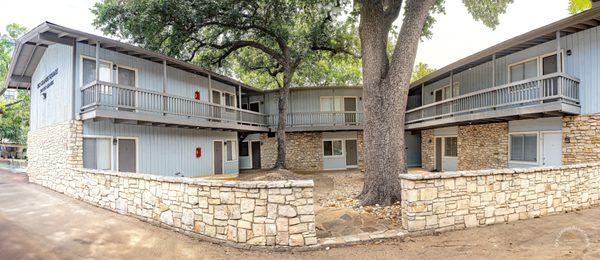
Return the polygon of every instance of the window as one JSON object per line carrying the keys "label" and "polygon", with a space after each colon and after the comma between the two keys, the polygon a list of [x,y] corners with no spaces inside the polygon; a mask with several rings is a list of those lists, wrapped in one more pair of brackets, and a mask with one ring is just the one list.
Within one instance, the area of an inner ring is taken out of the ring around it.
{"label": "window", "polygon": [[510,143],[511,147],[510,152],[510,161],[537,162],[537,134],[510,134]]}
{"label": "window", "polygon": [[324,96],[320,98],[320,107],[321,111],[325,112],[342,111],[342,97],[338,96],[332,97],[334,96]]}
{"label": "window", "polygon": [[460,82],[454,82],[454,88],[453,88],[449,85],[443,87],[434,91],[434,102],[437,102],[452,98],[458,96],[460,93]]}
{"label": "window", "polygon": [[444,156],[449,157],[457,157],[457,137],[445,137],[444,140],[444,145],[445,143],[444,150]]}
{"label": "window", "polygon": [[537,77],[538,73],[537,58],[531,60],[509,66],[509,81],[512,82],[523,80],[525,80],[531,78]]}
{"label": "window", "polygon": [[93,138],[83,137],[83,160],[84,168],[92,169],[109,170],[111,169],[111,155],[112,149],[111,142],[111,138]]}
{"label": "window", "polygon": [[323,142],[324,154],[324,156],[339,156],[343,155],[343,144],[342,140],[327,140]]}
{"label": "window", "polygon": [[235,99],[235,95],[231,94],[232,93],[228,93],[224,92],[223,95],[225,103],[224,105],[230,107],[234,107],[236,106]]}
{"label": "window", "polygon": [[122,67],[118,67],[117,72],[118,76],[117,78],[117,82],[118,84],[132,87],[136,87],[136,71],[134,70]]}
{"label": "window", "polygon": [[[93,81],[96,80],[96,63],[95,59],[83,58],[82,71],[82,82],[84,86]],[[100,81],[112,82],[111,77],[111,72],[112,68],[110,63],[102,61],[100,61]]]}
{"label": "window", "polygon": [[226,148],[226,157],[227,161],[233,161],[237,160],[236,141],[235,141],[227,140],[229,141],[225,141],[224,144]]}
{"label": "window", "polygon": [[249,142],[240,142],[239,151],[239,156],[249,156]]}
{"label": "window", "polygon": [[460,88],[461,86],[460,82],[455,82],[454,85],[452,97],[455,97],[460,95]]}

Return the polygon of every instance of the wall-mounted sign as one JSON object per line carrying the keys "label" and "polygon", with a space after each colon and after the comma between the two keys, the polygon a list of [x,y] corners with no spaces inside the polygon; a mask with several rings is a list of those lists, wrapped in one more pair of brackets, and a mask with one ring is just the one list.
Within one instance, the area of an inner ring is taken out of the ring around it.
{"label": "wall-mounted sign", "polygon": [[53,80],[58,73],[58,68],[56,68],[56,69],[46,76],[41,82],[37,84],[37,88],[39,89],[40,93],[45,94],[44,92],[50,87],[54,85],[54,80]]}

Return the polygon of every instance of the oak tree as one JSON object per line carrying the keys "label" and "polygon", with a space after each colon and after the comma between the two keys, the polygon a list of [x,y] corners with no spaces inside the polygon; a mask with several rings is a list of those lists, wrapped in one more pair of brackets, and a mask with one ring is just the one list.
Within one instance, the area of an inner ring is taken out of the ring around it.
{"label": "oak tree", "polygon": [[306,71],[317,62],[324,59],[329,55],[357,56],[356,44],[355,23],[344,20],[347,3],[334,0],[135,0],[126,1],[105,0],[96,4],[91,11],[96,15],[95,24],[106,33],[130,40],[134,43],[187,61],[209,66],[222,66],[228,63],[238,70],[232,72],[233,76],[246,75],[246,79],[258,74],[261,81],[270,76],[275,87],[279,89],[278,109],[277,142],[278,154],[275,168],[285,168],[286,119],[288,104],[289,89],[299,71]]}

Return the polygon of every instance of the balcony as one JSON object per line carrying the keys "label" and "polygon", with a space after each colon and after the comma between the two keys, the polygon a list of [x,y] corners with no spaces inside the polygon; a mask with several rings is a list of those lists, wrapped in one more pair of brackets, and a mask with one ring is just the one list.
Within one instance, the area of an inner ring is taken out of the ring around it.
{"label": "balcony", "polygon": [[557,116],[565,114],[580,114],[579,95],[579,80],[564,73],[555,73],[539,77],[525,80],[485,89],[438,102],[433,103],[409,110],[406,114],[406,129],[412,130],[453,125],[469,122],[490,122],[524,118],[533,118],[545,116]]}
{"label": "balcony", "polygon": [[264,132],[268,131],[266,122],[267,116],[261,113],[199,101],[194,99],[138,88],[130,87],[102,81],[94,81],[81,88],[81,96],[82,100],[81,111],[82,119],[110,118],[118,120],[131,121],[142,124],[163,125],[183,127],[192,127],[235,130],[242,131],[257,131]]}
{"label": "balcony", "polygon": [[[286,131],[294,132],[303,131],[326,131],[349,130],[362,130],[363,113],[354,111],[338,111],[336,112],[306,112],[288,113],[286,120]],[[278,122],[278,115],[269,115],[267,121],[272,131],[276,130]]]}

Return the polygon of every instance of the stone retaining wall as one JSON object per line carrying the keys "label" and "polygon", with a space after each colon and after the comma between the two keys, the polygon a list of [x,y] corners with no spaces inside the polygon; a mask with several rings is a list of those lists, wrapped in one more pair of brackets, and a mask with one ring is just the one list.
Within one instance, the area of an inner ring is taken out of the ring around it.
{"label": "stone retaining wall", "polygon": [[580,209],[600,204],[600,163],[585,164],[551,167],[452,172],[425,175],[419,174],[406,174],[401,176],[402,196],[402,226],[410,232],[429,231],[444,231],[527,219]]}
{"label": "stone retaining wall", "polygon": [[208,180],[177,177],[168,177],[135,173],[128,173],[83,169],[82,164],[83,144],[82,125],[80,121],[72,121],[39,129],[29,133],[29,150],[30,160],[28,170],[30,181],[67,195],[116,212],[133,216],[152,223],[163,225],[186,234],[195,234],[245,247],[256,246],[290,247],[317,245],[314,208],[313,191],[314,184],[312,180],[296,181],[258,181],[240,182],[217,180]]}

